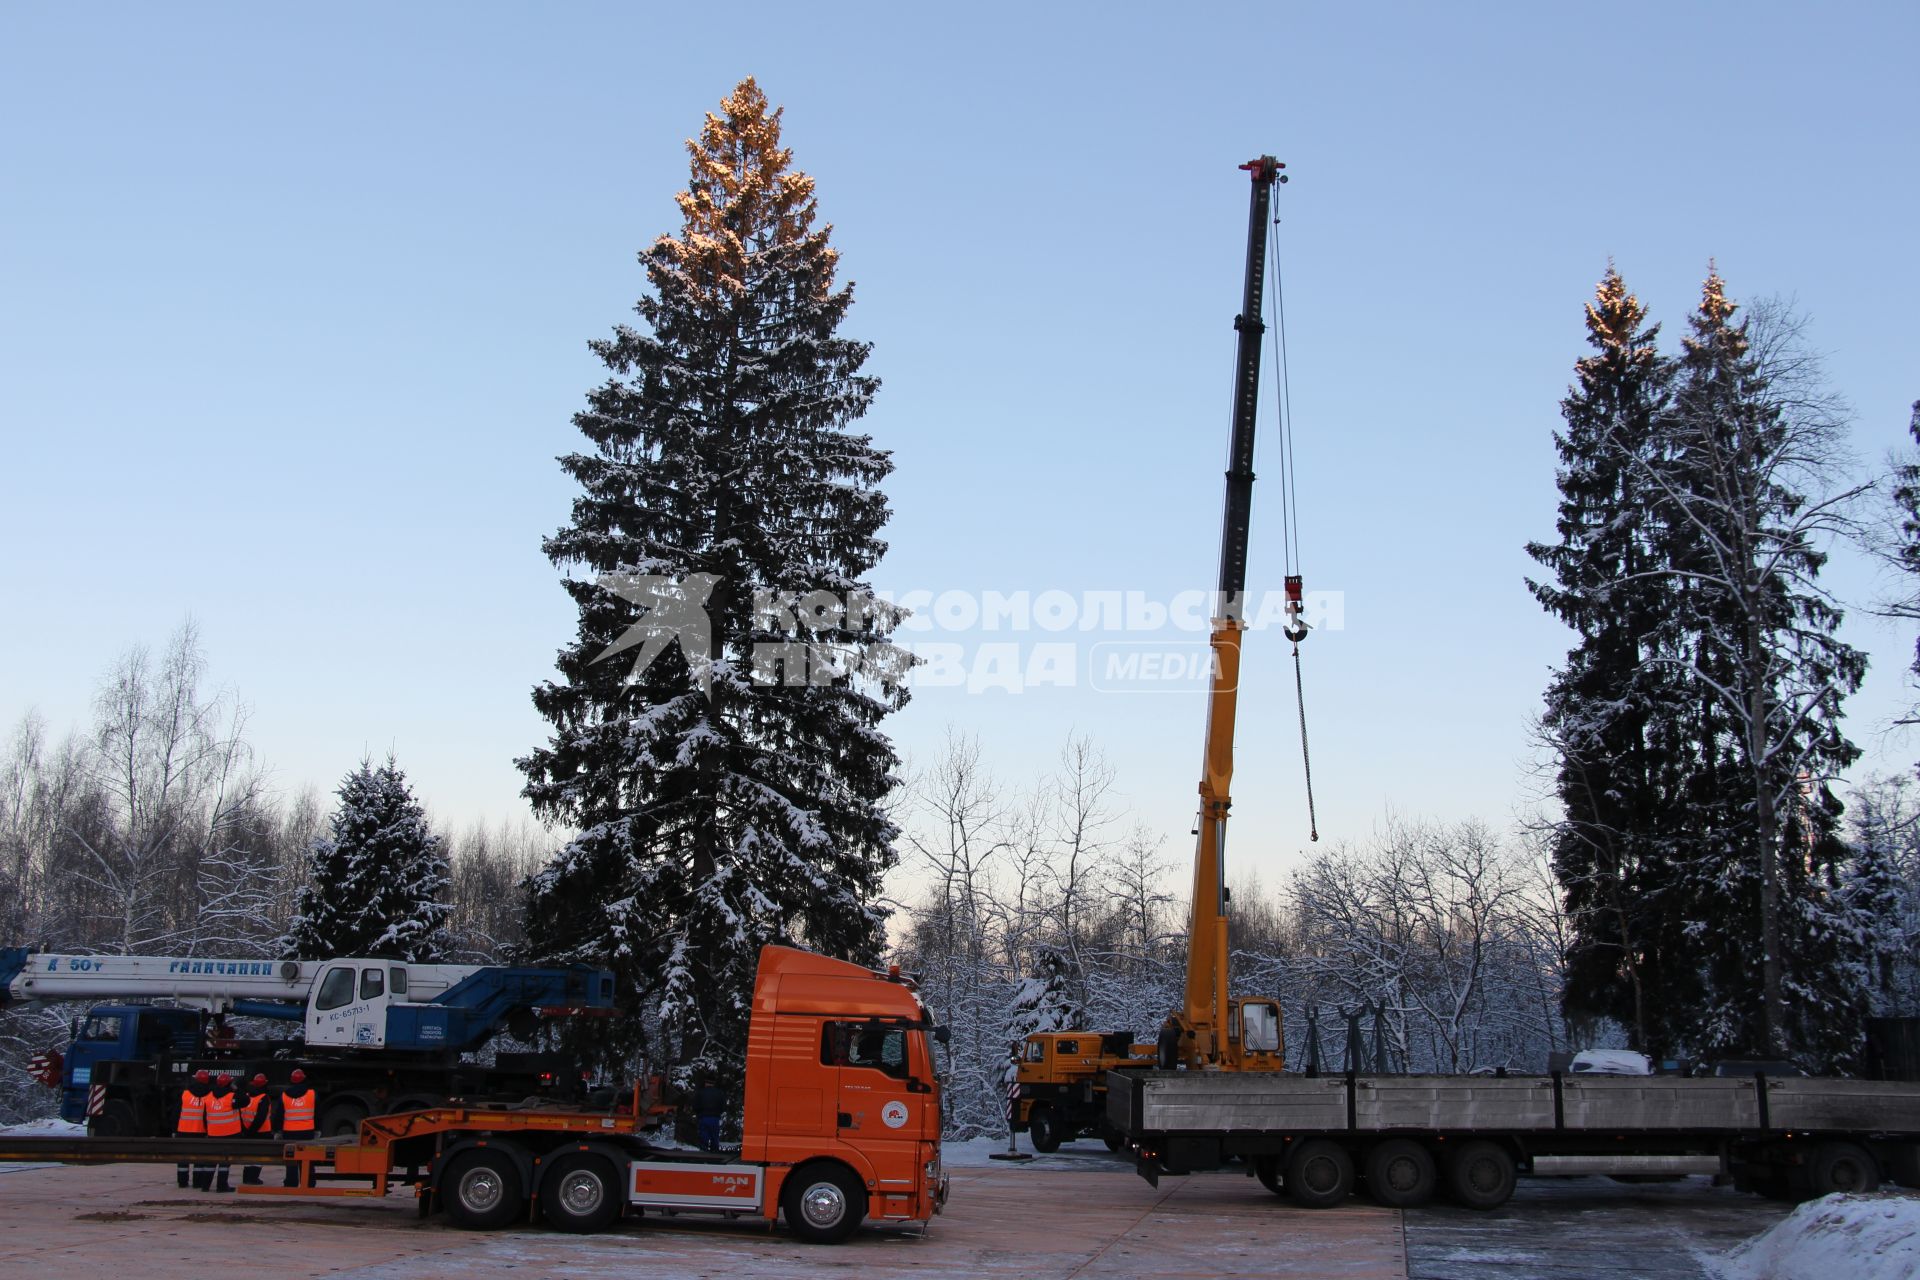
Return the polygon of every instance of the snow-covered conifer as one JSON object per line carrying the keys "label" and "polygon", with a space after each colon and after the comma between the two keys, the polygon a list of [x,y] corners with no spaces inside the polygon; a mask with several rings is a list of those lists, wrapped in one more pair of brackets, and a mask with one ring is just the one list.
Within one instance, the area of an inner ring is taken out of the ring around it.
{"label": "snow-covered conifer", "polygon": [[343,778],[327,835],[315,839],[308,855],[308,882],[299,893],[295,916],[283,944],[288,955],[306,959],[342,956],[374,956],[421,962],[438,960],[444,943],[450,881],[441,839],[432,830],[392,755],[378,768],[368,758]]}
{"label": "snow-covered conifer", "polygon": [[1032,971],[1017,985],[1009,1005],[1006,1036],[1010,1044],[1018,1045],[1030,1034],[1069,1030],[1081,1025],[1084,1017],[1072,997],[1073,976],[1068,956],[1057,947],[1043,946],[1036,949]]}
{"label": "snow-covered conifer", "polygon": [[1560,457],[1558,542],[1529,544],[1529,554],[1553,573],[1553,581],[1527,583],[1537,599],[1579,637],[1547,688],[1540,735],[1556,758],[1556,789],[1562,813],[1552,835],[1552,856],[1571,924],[1566,993],[1567,1013],[1577,1022],[1609,1017],[1628,1029],[1634,1046],[1659,1056],[1674,1049],[1697,993],[1678,919],[1659,902],[1670,872],[1678,801],[1673,701],[1681,686],[1671,668],[1651,662],[1674,584],[1656,570],[1660,511],[1649,468],[1661,447],[1659,424],[1668,407],[1673,368],[1656,350],[1658,326],[1646,324],[1646,310],[1610,265],[1585,313],[1591,354],[1576,362],[1576,383],[1561,404],[1565,428],[1554,436]]}
{"label": "snow-covered conifer", "polygon": [[[664,1017],[677,1061],[739,1059],[759,947],[781,939],[876,963],[883,936],[882,875],[895,863],[895,829],[882,804],[896,784],[897,757],[879,721],[905,702],[906,655],[889,640],[899,612],[874,598],[864,578],[883,554],[888,454],[853,429],[878,387],[862,370],[869,345],[837,335],[853,293],[835,282],[837,254],[816,218],[814,186],[780,143],[781,117],[750,78],[739,85],[689,145],[692,178],[678,199],[684,225],[641,255],[651,290],[635,307],[643,322],[592,345],[611,373],[574,420],[591,447],[560,460],[580,488],[569,522],[543,544],[578,610],[578,635],[557,656],[560,679],[537,686],[533,702],[553,727],[548,743],[519,761],[536,812],[578,833],[529,884],[528,954],[612,965],[629,997]],[[636,1019],[587,1029],[582,1047],[610,1057],[638,1049]]]}

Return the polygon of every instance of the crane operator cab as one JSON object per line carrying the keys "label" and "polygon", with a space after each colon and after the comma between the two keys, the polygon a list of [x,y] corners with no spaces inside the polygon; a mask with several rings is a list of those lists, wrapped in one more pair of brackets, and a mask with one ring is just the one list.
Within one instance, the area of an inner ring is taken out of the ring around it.
{"label": "crane operator cab", "polygon": [[1284,1042],[1280,1006],[1276,1000],[1259,997],[1236,997],[1229,1000],[1227,1044],[1223,1065],[1230,1069],[1261,1071],[1280,1071],[1284,1069]]}
{"label": "crane operator cab", "polygon": [[394,999],[407,1000],[409,981],[407,966],[379,959],[339,960],[322,968],[307,1009],[306,1038],[309,1045],[348,1045],[360,1047],[380,1047],[386,1044],[388,1007]]}

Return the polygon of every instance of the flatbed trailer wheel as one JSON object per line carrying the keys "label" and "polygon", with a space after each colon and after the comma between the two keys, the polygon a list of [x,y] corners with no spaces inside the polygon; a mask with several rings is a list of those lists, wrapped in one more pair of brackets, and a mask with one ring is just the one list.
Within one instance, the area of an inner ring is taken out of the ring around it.
{"label": "flatbed trailer wheel", "polygon": [[1856,1144],[1843,1141],[1821,1143],[1805,1167],[1808,1189],[1814,1198],[1835,1193],[1869,1193],[1877,1190],[1880,1180],[1878,1163],[1870,1153]]}
{"label": "flatbed trailer wheel", "polygon": [[450,1222],[463,1229],[476,1230],[496,1229],[516,1221],[525,1211],[526,1195],[517,1165],[506,1153],[491,1149],[476,1149],[459,1153],[452,1158],[437,1182],[436,1191]]}
{"label": "flatbed trailer wheel", "polygon": [[542,1182],[539,1203],[543,1217],[558,1230],[576,1233],[590,1233],[606,1227],[619,1215],[623,1185],[609,1161],[597,1154],[577,1152],[563,1156],[554,1162]]}
{"label": "flatbed trailer wheel", "polygon": [[358,1138],[361,1123],[369,1116],[369,1109],[357,1099],[348,1098],[336,1101],[326,1106],[319,1117],[319,1135],[328,1138],[341,1137]]}
{"label": "flatbed trailer wheel", "polygon": [[838,1243],[853,1233],[865,1217],[867,1197],[864,1185],[849,1169],[836,1163],[820,1162],[799,1169],[788,1175],[781,1194],[782,1207],[790,1229],[802,1239],[815,1243]]}
{"label": "flatbed trailer wheel", "polygon": [[1050,1105],[1042,1103],[1033,1106],[1029,1118],[1029,1136],[1031,1144],[1037,1152],[1052,1153],[1058,1150],[1063,1140],[1064,1132],[1062,1121],[1056,1109]]}
{"label": "flatbed trailer wheel", "polygon": [[1368,1192],[1377,1203],[1391,1208],[1407,1208],[1426,1203],[1433,1195],[1437,1179],[1434,1160],[1423,1144],[1410,1139],[1396,1138],[1377,1143],[1366,1153],[1365,1174]]}
{"label": "flatbed trailer wheel", "polygon": [[1285,1177],[1286,1192],[1298,1203],[1306,1207],[1325,1208],[1340,1204],[1350,1196],[1354,1180],[1353,1161],[1344,1147],[1328,1139],[1309,1139],[1296,1145],[1287,1162]]}
{"label": "flatbed trailer wheel", "polygon": [[89,1137],[104,1138],[132,1137],[139,1133],[139,1118],[132,1103],[123,1099],[115,1098],[106,1101],[99,1114],[89,1120],[87,1129]]}
{"label": "flatbed trailer wheel", "polygon": [[1488,1210],[1498,1207],[1510,1199],[1515,1186],[1516,1172],[1513,1157],[1503,1146],[1484,1140],[1473,1140],[1461,1144],[1450,1154],[1447,1171],[1449,1192],[1457,1202],[1468,1208]]}

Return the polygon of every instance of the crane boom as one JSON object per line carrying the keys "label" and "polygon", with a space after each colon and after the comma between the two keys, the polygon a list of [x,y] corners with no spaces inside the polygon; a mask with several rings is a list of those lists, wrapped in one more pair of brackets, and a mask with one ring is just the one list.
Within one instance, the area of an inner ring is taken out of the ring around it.
{"label": "crane boom", "polygon": [[1228,991],[1230,952],[1226,882],[1226,834],[1233,766],[1233,749],[1250,525],[1254,451],[1260,368],[1267,229],[1273,188],[1285,167],[1269,155],[1240,166],[1252,176],[1242,309],[1234,321],[1237,348],[1217,594],[1210,643],[1212,661],[1194,872],[1184,1010],[1188,1039],[1184,1056],[1193,1065],[1221,1065],[1240,1040]]}

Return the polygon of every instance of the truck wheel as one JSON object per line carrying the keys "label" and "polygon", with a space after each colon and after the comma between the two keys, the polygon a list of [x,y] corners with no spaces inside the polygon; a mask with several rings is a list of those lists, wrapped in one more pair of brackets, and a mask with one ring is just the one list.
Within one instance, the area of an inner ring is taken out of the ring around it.
{"label": "truck wheel", "polygon": [[137,1136],[139,1131],[137,1114],[132,1104],[124,1099],[110,1099],[104,1105],[100,1113],[90,1119],[87,1128],[88,1136],[94,1138],[113,1138]]}
{"label": "truck wheel", "polygon": [[1052,1106],[1040,1103],[1032,1108],[1029,1118],[1029,1136],[1031,1144],[1037,1152],[1052,1153],[1058,1150],[1064,1137],[1060,1118]]}
{"label": "truck wheel", "polygon": [[558,1230],[575,1233],[590,1233],[606,1227],[619,1215],[622,1184],[611,1164],[603,1157],[587,1153],[573,1153],[556,1160],[542,1182],[539,1203],[544,1218]]}
{"label": "truck wheel", "polygon": [[1513,1194],[1516,1175],[1514,1161],[1506,1149],[1492,1142],[1477,1140],[1461,1144],[1448,1161],[1448,1187],[1453,1198],[1464,1207],[1488,1211],[1504,1204]]}
{"label": "truck wheel", "polygon": [[798,1169],[788,1176],[782,1191],[782,1207],[790,1229],[802,1239],[814,1243],[832,1244],[842,1241],[858,1228],[865,1215],[867,1203],[866,1191],[859,1179],[843,1166],[832,1163],[820,1163]]}
{"label": "truck wheel", "polygon": [[1340,1204],[1351,1195],[1354,1177],[1352,1160],[1345,1148],[1327,1139],[1310,1139],[1296,1145],[1288,1161],[1285,1174],[1285,1186],[1290,1197],[1305,1207],[1326,1208]]}
{"label": "truck wheel", "polygon": [[1122,1150],[1126,1145],[1126,1139],[1124,1135],[1114,1129],[1110,1125],[1102,1124],[1099,1129],[1099,1135],[1108,1151],[1116,1153]]}
{"label": "truck wheel", "polygon": [[318,1134],[324,1138],[347,1137],[357,1138],[361,1123],[369,1114],[368,1108],[357,1100],[349,1098],[335,1101],[324,1108],[319,1117]]}
{"label": "truck wheel", "polygon": [[1820,1144],[1806,1167],[1808,1189],[1814,1198],[1835,1193],[1870,1193],[1878,1188],[1880,1177],[1878,1165],[1871,1154],[1856,1144],[1836,1141]]}
{"label": "truck wheel", "polygon": [[1436,1172],[1432,1156],[1421,1143],[1398,1137],[1377,1143],[1366,1153],[1365,1172],[1368,1192],[1377,1203],[1390,1208],[1410,1208],[1426,1203],[1433,1195],[1436,1183]]}
{"label": "truck wheel", "polygon": [[456,1154],[437,1181],[436,1191],[449,1219],[455,1226],[470,1230],[494,1229],[506,1225],[520,1218],[525,1206],[525,1195],[518,1168],[509,1156],[497,1150],[479,1149]]}
{"label": "truck wheel", "polygon": [[1263,1186],[1276,1195],[1284,1194],[1282,1185],[1279,1157],[1272,1155],[1254,1156],[1253,1165],[1254,1173]]}

